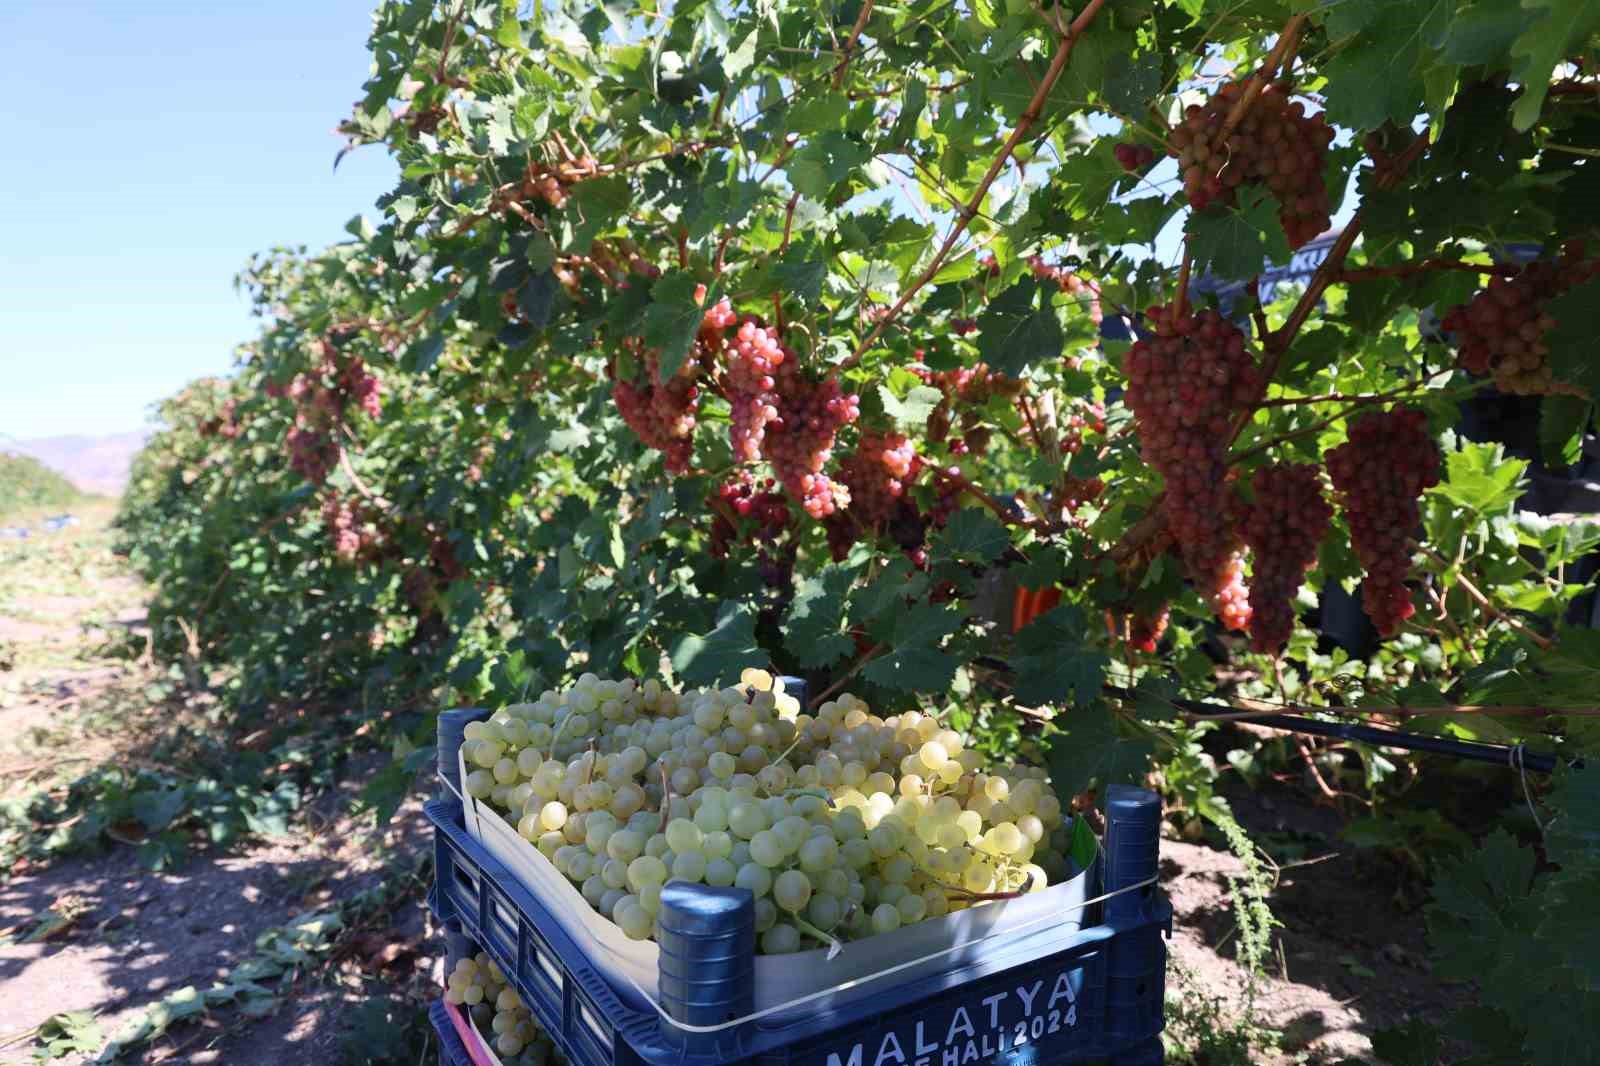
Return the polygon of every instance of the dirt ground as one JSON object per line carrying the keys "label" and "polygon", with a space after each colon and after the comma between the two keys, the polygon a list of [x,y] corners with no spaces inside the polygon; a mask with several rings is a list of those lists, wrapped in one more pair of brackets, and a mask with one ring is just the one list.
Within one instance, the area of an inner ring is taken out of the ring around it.
{"label": "dirt ground", "polygon": [[[92,857],[63,859],[0,881],[0,1065],[34,1061],[33,1031],[60,1011],[92,1011],[107,1037],[167,992],[189,985],[204,988],[250,954],[260,933],[370,886],[432,843],[414,798],[382,833],[348,813],[349,801],[360,783],[358,770],[287,837],[227,852],[198,854],[170,872],[150,873],[127,846]],[[1365,856],[1338,844],[1339,816],[1291,797],[1275,802],[1248,795],[1235,800],[1240,817],[1254,833],[1292,833],[1306,843],[1303,856],[1283,865],[1270,903],[1282,925],[1255,1001],[1260,1022],[1282,1033],[1280,1052],[1258,1052],[1252,1061],[1270,1064],[1330,1063],[1371,1052],[1368,1033],[1413,1013],[1443,1014],[1464,992],[1430,978],[1419,917],[1397,907],[1387,873]],[[112,561],[100,522],[20,565],[0,554],[0,679],[0,786],[8,796],[50,780],[50,759],[115,760],[115,741],[73,726],[108,693],[136,694],[151,667],[137,659],[103,657],[94,650],[115,627],[140,632],[139,588]],[[247,1019],[226,1007],[124,1056],[124,1060],[253,1066],[290,1062],[334,1062],[353,1007],[372,996],[422,992],[438,976],[440,942],[419,901],[406,900],[339,962],[299,981],[265,1019]],[[1219,997],[1231,1010],[1242,1002],[1246,981],[1232,954],[1237,940],[1228,884],[1240,865],[1227,851],[1171,839],[1163,844],[1162,883],[1176,911],[1168,992],[1179,997]],[[4,936],[65,905],[77,916],[65,933],[37,943],[13,943]],[[39,575],[41,566],[67,575],[55,589]]]}

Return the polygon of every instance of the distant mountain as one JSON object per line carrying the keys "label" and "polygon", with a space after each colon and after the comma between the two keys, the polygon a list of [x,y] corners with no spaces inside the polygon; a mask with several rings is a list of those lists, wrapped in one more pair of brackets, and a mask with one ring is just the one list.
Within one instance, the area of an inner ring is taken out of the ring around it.
{"label": "distant mountain", "polygon": [[25,440],[0,440],[0,449],[32,457],[64,475],[81,491],[110,496],[120,495],[127,481],[131,462],[148,437],[148,430],[100,436],[75,435]]}

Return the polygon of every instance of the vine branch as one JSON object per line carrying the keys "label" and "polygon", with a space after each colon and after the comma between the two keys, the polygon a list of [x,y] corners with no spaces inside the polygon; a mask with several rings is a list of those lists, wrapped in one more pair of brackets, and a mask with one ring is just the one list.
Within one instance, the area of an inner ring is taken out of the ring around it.
{"label": "vine branch", "polygon": [[957,219],[929,264],[911,285],[905,289],[887,314],[875,324],[839,369],[846,370],[857,365],[871,346],[917,293],[937,275],[947,257],[978,211],[990,188],[1018,145],[1039,117],[1050,92],[1064,70],[1077,41],[1104,5],[1105,0],[1091,0],[1068,27],[1046,73],[1014,128],[971,197],[962,208]]}
{"label": "vine branch", "polygon": [[842,56],[834,72],[832,84],[835,89],[840,87],[859,38],[872,12],[874,0],[865,0],[854,24],[841,49]]}
{"label": "vine branch", "polygon": [[1225,118],[1217,139],[1218,143],[1224,143],[1244,117],[1250,107],[1275,75],[1280,65],[1286,62],[1297,45],[1300,32],[1307,18],[1305,12],[1289,17],[1280,33],[1277,42],[1262,64],[1251,76],[1243,94],[1235,103]]}

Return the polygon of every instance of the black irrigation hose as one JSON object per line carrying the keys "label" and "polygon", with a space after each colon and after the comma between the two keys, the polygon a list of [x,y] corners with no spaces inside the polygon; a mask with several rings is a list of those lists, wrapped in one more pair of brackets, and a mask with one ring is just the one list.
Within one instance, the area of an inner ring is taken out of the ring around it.
{"label": "black irrigation hose", "polygon": [[[1350,723],[1330,722],[1294,715],[1265,713],[1240,719],[1271,728],[1330,737],[1382,746],[1449,756],[1461,759],[1546,773],[1554,772],[1558,758],[1552,754],[1526,751],[1521,745],[1515,747],[1466,741]],[[1163,700],[1202,719],[1230,713],[1216,706],[1182,698]],[[1106,686],[1106,694],[1125,699],[1135,699],[1137,694],[1128,690]]]}
{"label": "black irrigation hose", "polygon": [[1329,722],[1296,716],[1275,714],[1247,719],[1252,723],[1278,729],[1337,738],[1383,746],[1450,756],[1465,760],[1514,767],[1520,765],[1530,771],[1550,774],[1556,767],[1556,756],[1507,746],[1464,741],[1347,723]]}

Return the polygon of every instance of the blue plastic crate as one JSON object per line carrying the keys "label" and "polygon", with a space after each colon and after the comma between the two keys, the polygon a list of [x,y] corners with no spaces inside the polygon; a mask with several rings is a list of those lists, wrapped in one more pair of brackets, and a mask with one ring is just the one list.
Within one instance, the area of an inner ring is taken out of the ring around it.
{"label": "blue plastic crate", "polygon": [[473,1066],[472,1061],[448,1014],[443,999],[432,1002],[429,1009],[429,1018],[440,1043],[439,1066]]}
{"label": "blue plastic crate", "polygon": [[[664,976],[661,998],[672,1019],[626,1005],[539,900],[466,832],[460,803],[442,800],[426,806],[436,831],[437,915],[480,943],[512,981],[536,1018],[576,1066],[707,1066],[748,1062],[752,1066],[1025,1066],[1104,1059],[1113,1066],[1155,1066],[1163,1060],[1160,1043],[1166,954],[1162,936],[1171,932],[1171,908],[1152,885],[1108,899],[1098,925],[1056,935],[1030,933],[984,948],[973,961],[903,984],[886,976],[880,993],[856,1005],[751,1021],[713,1031],[711,1007],[743,1018],[737,1003],[748,994],[753,955],[716,946],[740,942],[740,890],[681,885],[662,897],[681,933],[671,953],[692,956]],[[1105,891],[1137,885],[1156,874],[1160,804],[1152,792],[1115,786],[1108,790]]]}

